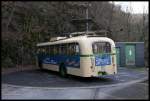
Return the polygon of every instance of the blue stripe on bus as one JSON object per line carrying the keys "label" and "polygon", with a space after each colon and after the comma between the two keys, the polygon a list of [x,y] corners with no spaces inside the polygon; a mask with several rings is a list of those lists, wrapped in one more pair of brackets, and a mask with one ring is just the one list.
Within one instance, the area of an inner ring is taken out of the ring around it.
{"label": "blue stripe on bus", "polygon": [[[64,63],[66,67],[73,67],[80,68],[80,55],[69,56],[63,55],[57,55],[53,56],[45,55],[40,55],[39,53],[38,57],[39,61],[45,64],[50,64],[59,65],[60,63]],[[95,55],[95,66],[102,66],[111,65],[111,55],[109,54],[103,54],[101,55]]]}
{"label": "blue stripe on bus", "polygon": [[47,56],[49,55],[38,55],[39,60],[43,63],[46,64],[50,64],[59,65],[60,63],[64,63],[66,67],[74,67],[79,68],[80,66],[80,55],[69,56],[63,55]]}

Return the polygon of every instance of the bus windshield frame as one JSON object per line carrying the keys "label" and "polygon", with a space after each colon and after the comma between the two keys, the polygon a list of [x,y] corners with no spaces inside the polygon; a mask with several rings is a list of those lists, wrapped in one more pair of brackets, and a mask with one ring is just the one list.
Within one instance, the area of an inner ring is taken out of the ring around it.
{"label": "bus windshield frame", "polygon": [[107,53],[111,53],[111,44],[109,42],[105,42],[95,41],[97,42],[93,42],[92,45],[92,50],[93,54],[100,54]]}

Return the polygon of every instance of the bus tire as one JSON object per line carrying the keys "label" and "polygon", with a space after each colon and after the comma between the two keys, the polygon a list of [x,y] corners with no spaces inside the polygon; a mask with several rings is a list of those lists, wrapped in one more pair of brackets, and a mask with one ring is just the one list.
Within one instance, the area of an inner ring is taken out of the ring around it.
{"label": "bus tire", "polygon": [[59,68],[59,72],[61,77],[67,77],[67,70],[64,64],[60,64]]}
{"label": "bus tire", "polygon": [[38,65],[41,71],[42,69],[43,71],[42,62],[39,61],[38,64]]}

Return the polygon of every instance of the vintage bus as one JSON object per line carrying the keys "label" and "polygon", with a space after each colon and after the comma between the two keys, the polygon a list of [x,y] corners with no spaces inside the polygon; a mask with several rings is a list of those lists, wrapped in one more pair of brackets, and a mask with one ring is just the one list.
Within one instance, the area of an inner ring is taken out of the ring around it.
{"label": "vintage bus", "polygon": [[113,40],[109,38],[105,37],[101,37],[97,35],[93,34],[96,32],[77,32],[70,34],[73,36],[67,37],[58,37],[54,40],[49,41],[51,42],[46,42],[37,44],[37,62],[38,66],[42,69],[46,69],[54,71],[58,71],[62,77],[66,77],[68,73],[69,74],[77,76],[86,77],[97,77],[103,75],[108,75],[112,74],[112,75],[117,73],[116,55],[115,44]]}

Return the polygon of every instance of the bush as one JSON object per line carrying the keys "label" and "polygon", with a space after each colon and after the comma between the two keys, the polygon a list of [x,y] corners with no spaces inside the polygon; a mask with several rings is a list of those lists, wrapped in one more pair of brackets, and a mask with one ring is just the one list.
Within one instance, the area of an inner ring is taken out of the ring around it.
{"label": "bush", "polygon": [[10,57],[6,57],[3,61],[2,59],[2,66],[3,68],[12,67],[14,66],[14,64],[11,59]]}

